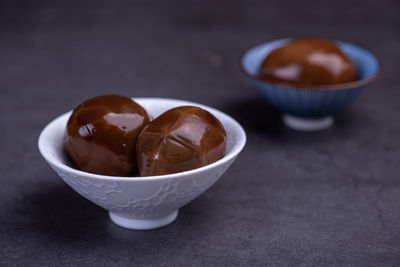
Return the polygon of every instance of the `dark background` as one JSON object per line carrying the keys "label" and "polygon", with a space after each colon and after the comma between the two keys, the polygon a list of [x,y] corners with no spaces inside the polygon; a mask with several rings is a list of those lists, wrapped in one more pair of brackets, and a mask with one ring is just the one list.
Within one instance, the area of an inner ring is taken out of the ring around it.
{"label": "dark background", "polygon": [[[0,1],[0,117],[1,121],[0,158],[1,177],[0,192],[0,265],[140,265],[298,265],[379,265],[392,266],[400,264],[400,122],[400,89],[398,85],[400,52],[400,2],[396,0],[330,1],[247,1],[243,0],[220,1]],[[150,231],[129,231],[112,224],[105,211],[84,199],[62,182],[41,157],[37,148],[37,138],[42,128],[52,119],[90,97],[111,93],[139,97],[165,97],[189,100],[212,106],[231,114],[244,126],[248,136],[247,146],[234,164],[212,188],[182,209],[177,220],[167,228]],[[338,115],[336,123],[332,129],[315,133],[301,133],[286,128],[282,125],[279,113],[264,102],[238,69],[238,56],[247,47],[264,41],[295,35],[318,35],[361,44],[377,54],[383,62],[385,74],[350,107]]]}

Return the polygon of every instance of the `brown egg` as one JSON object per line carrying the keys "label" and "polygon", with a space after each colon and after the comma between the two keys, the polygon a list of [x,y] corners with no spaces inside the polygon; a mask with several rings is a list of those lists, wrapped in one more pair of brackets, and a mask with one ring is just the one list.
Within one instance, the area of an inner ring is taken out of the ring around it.
{"label": "brown egg", "polygon": [[296,86],[303,87],[315,85],[327,85],[351,82],[357,80],[357,76],[356,69],[353,63],[341,50],[334,41],[320,38],[310,37],[296,39],[288,44],[272,51],[263,62],[259,72],[259,78],[274,83],[288,83]]}
{"label": "brown egg", "polygon": [[137,153],[139,172],[141,176],[149,176],[175,173],[190,170],[204,166],[216,161],[225,155],[226,147],[226,132],[219,120],[215,118],[212,114],[198,107],[190,106],[181,106],[167,111],[149,123],[138,138],[137,147]]}
{"label": "brown egg", "polygon": [[72,160],[80,170],[97,174],[116,176],[128,176],[133,174],[137,170],[136,149],[136,142],[139,135],[142,130],[149,122],[149,118],[145,110],[131,99],[126,97],[115,95],[105,95],[96,97],[88,100],[79,105],[73,112],[67,124],[67,129],[64,140],[64,146],[68,154]]}

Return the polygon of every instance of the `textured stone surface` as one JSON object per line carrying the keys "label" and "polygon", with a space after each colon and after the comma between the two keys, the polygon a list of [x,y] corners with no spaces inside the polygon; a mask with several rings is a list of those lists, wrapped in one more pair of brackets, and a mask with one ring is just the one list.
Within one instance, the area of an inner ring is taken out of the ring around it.
{"label": "textured stone surface", "polygon": [[[400,54],[400,22],[398,1],[235,1],[228,2],[202,1],[151,1],[125,2],[73,1],[57,4],[53,1],[2,1],[0,5],[0,120],[2,124],[0,147],[0,265],[127,265],[273,265],[350,265],[391,266],[400,264],[400,143],[398,62]],[[215,107],[230,114],[242,123],[248,135],[248,145],[232,166],[211,189],[182,209],[177,220],[167,228],[151,231],[130,231],[117,227],[109,220],[106,212],[77,194],[50,169],[38,152],[36,142],[41,129],[52,119],[90,97],[107,93],[116,93],[133,96],[182,98]],[[318,34],[363,45],[379,55],[385,68],[383,77],[371,87],[348,109],[339,115],[334,128],[318,133],[299,133],[282,127],[279,113],[263,102],[237,68],[238,56],[242,50],[258,42],[288,36]]]}

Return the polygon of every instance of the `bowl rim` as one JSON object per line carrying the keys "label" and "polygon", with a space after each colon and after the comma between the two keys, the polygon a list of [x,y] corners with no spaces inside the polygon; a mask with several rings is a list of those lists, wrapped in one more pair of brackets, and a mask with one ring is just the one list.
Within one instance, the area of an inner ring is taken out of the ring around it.
{"label": "bowl rim", "polygon": [[378,69],[375,74],[370,77],[366,79],[358,80],[350,82],[334,84],[322,85],[310,85],[302,87],[300,86],[296,86],[290,83],[280,82],[272,82],[266,81],[262,79],[257,76],[251,74],[247,71],[243,65],[243,62],[246,54],[252,49],[256,47],[268,44],[272,42],[288,40],[299,38],[303,36],[294,36],[292,37],[288,37],[271,40],[253,45],[247,48],[240,54],[239,59],[239,67],[242,72],[248,77],[263,83],[286,88],[298,90],[328,91],[333,90],[341,90],[352,89],[366,85],[371,83],[378,79],[382,75],[383,69],[382,63],[378,56],[359,44],[352,43],[340,40],[335,39],[331,39],[333,41],[354,46],[362,49],[368,52],[377,60],[378,64]]}
{"label": "bowl rim", "polygon": [[175,173],[162,175],[150,176],[113,176],[97,174],[86,172],[69,166],[60,161],[56,160],[47,153],[43,146],[47,144],[44,143],[44,135],[52,126],[57,121],[64,117],[72,113],[72,110],[63,113],[47,123],[45,127],[42,130],[39,136],[37,145],[41,154],[46,161],[52,165],[68,173],[81,177],[83,176],[87,178],[118,181],[138,181],[172,179],[195,174],[208,170],[223,164],[235,158],[243,149],[247,140],[246,134],[242,126],[233,118],[229,115],[221,111],[211,107],[201,104],[195,102],[178,99],[150,97],[131,97],[134,101],[141,100],[157,100],[178,102],[182,102],[182,104],[190,105],[191,104],[204,108],[213,113],[218,113],[230,120],[236,129],[240,136],[239,141],[228,154],[226,154],[220,159],[212,163],[202,167],[186,171]]}

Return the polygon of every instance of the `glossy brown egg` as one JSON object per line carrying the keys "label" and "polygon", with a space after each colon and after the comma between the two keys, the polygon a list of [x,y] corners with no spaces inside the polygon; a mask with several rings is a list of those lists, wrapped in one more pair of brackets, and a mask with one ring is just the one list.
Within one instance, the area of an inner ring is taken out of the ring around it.
{"label": "glossy brown egg", "polygon": [[288,83],[295,86],[304,87],[315,85],[329,85],[350,82],[357,80],[357,74],[356,69],[353,63],[343,52],[334,41],[320,38],[310,37],[304,38],[296,39],[288,44],[272,51],[263,62],[259,72],[259,78],[274,83]]}
{"label": "glossy brown egg", "polygon": [[149,176],[175,173],[195,169],[207,165],[220,159],[225,155],[226,147],[226,132],[220,121],[207,111],[198,107],[190,106],[181,106],[167,111],[149,123],[145,128],[139,137],[137,144],[137,153],[139,172],[141,176]]}
{"label": "glossy brown egg", "polygon": [[149,118],[145,110],[131,99],[126,97],[115,95],[108,95],[104,96],[99,96],[88,100],[79,105],[72,113],[67,124],[67,129],[64,140],[64,146],[69,156],[80,170],[97,174],[116,176],[128,176],[133,174],[137,170],[136,149],[136,142],[139,135],[142,130],[149,122]]}

